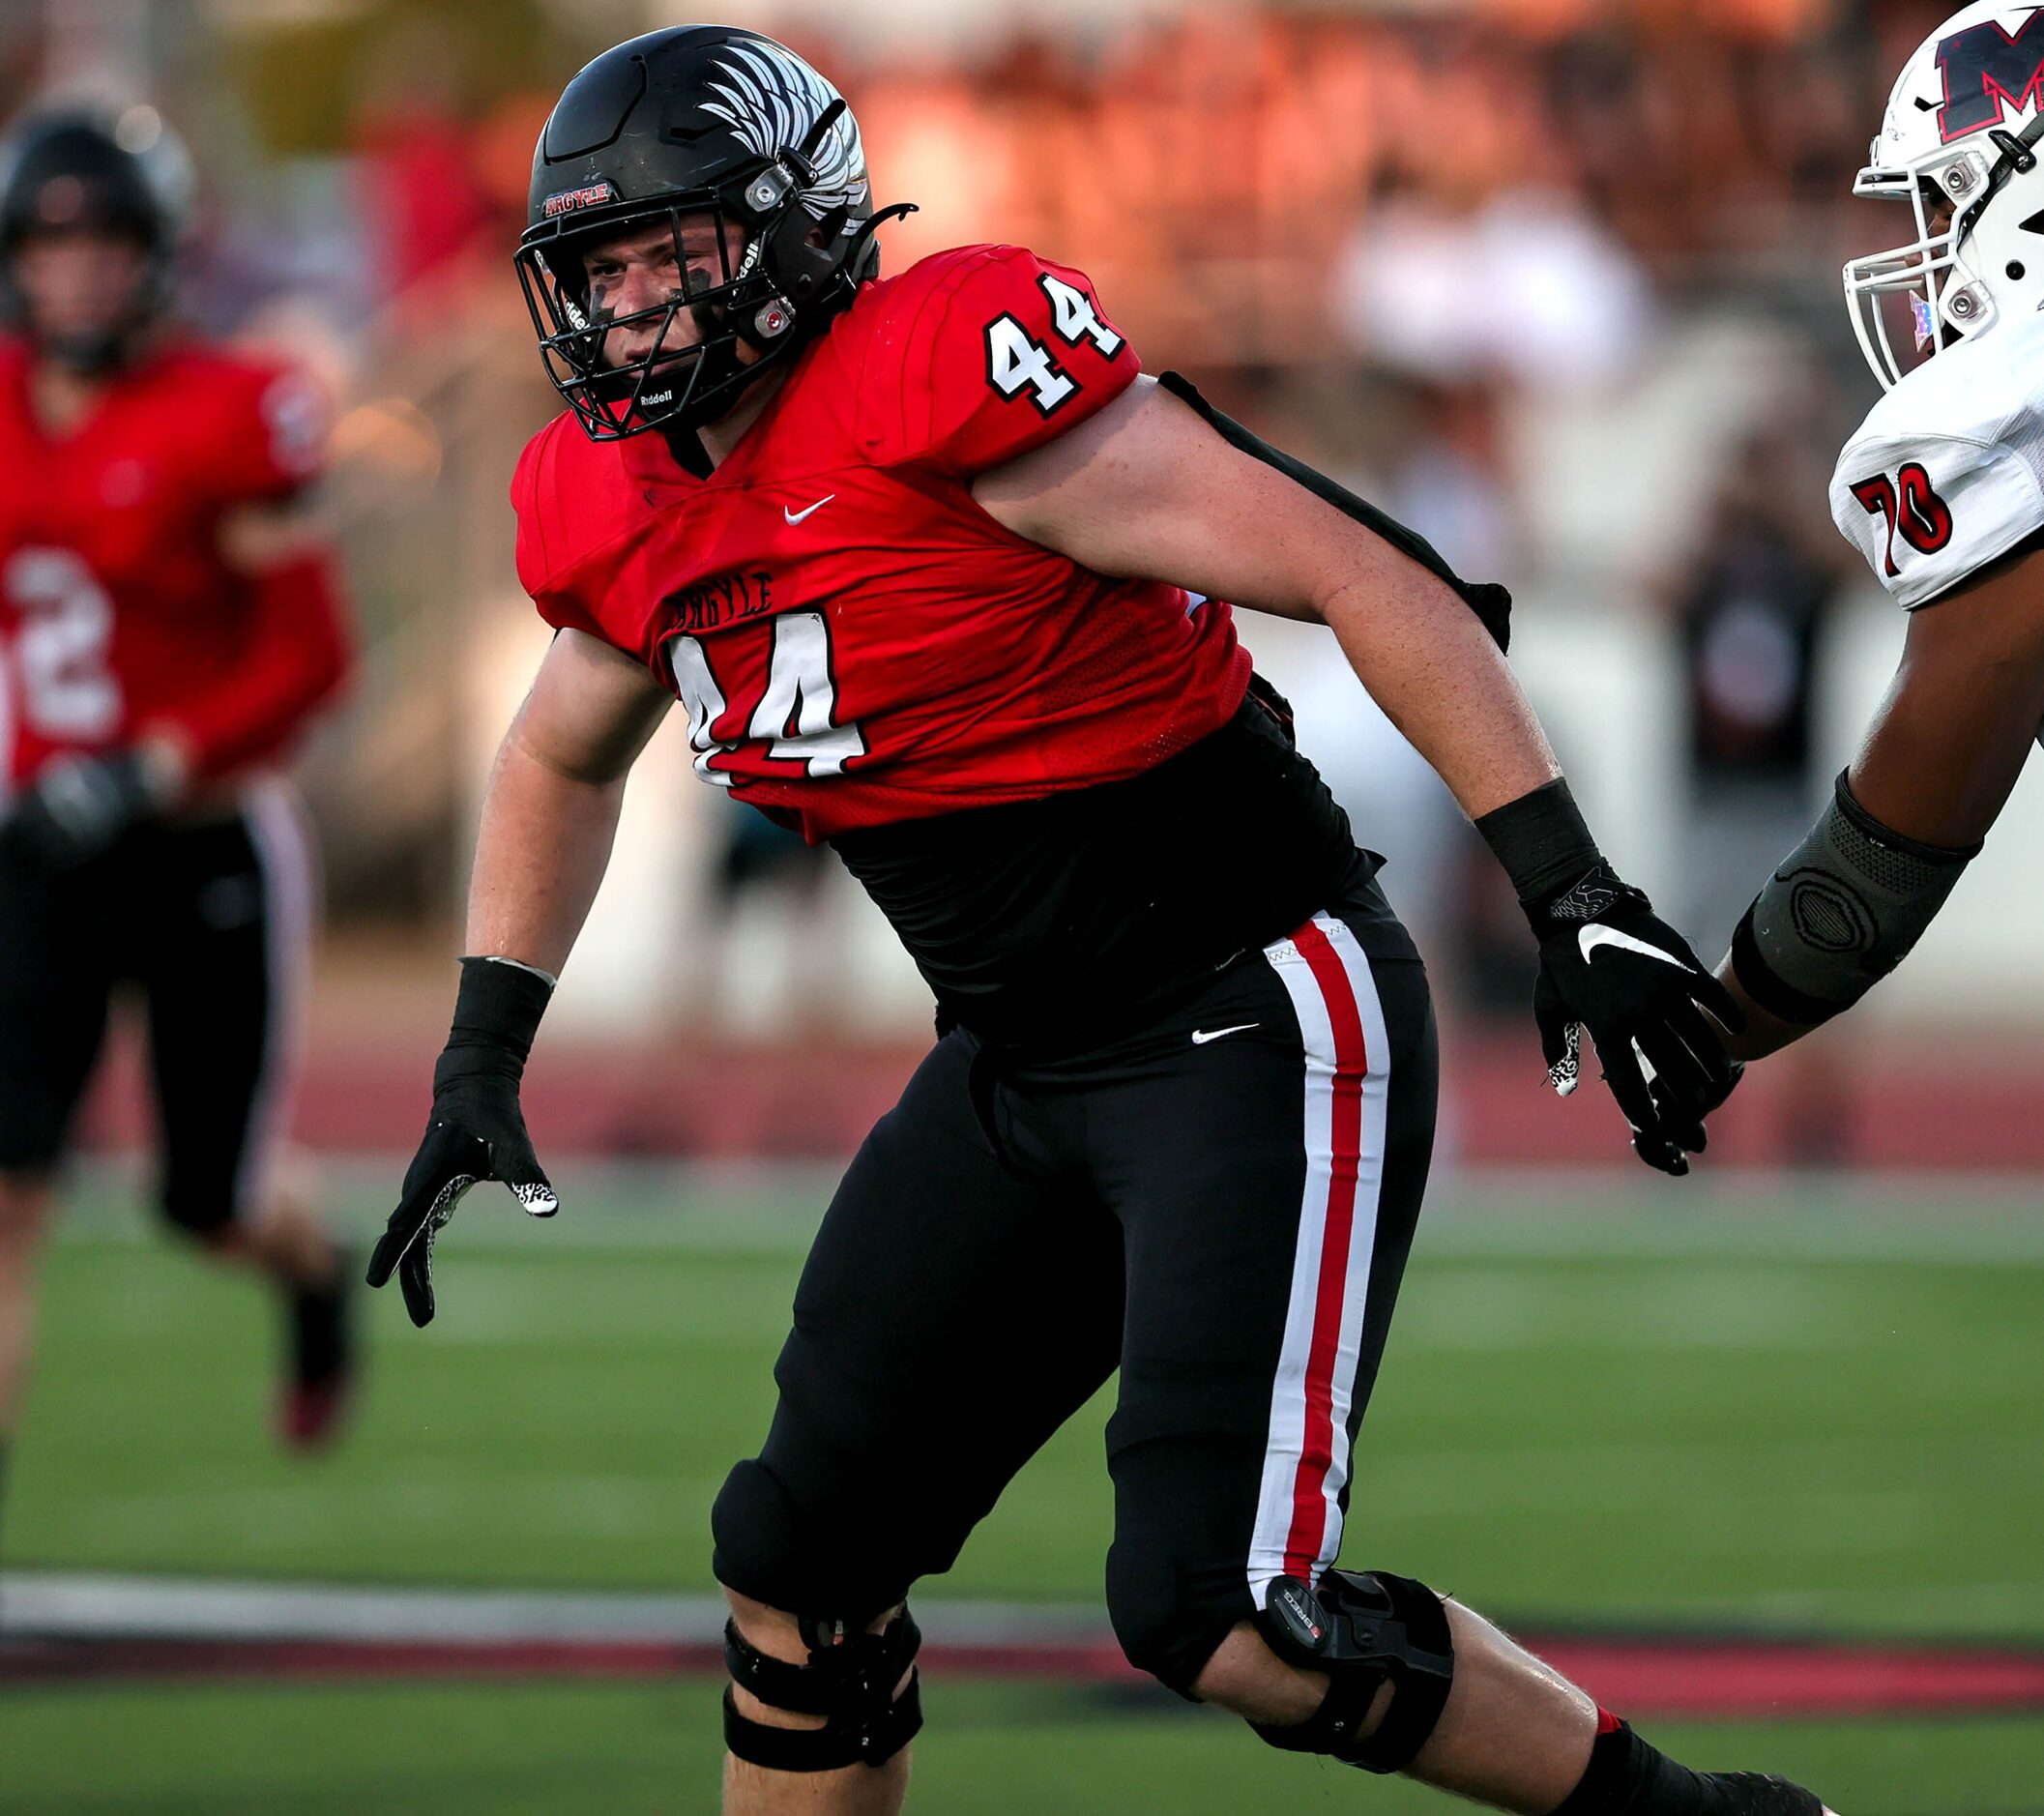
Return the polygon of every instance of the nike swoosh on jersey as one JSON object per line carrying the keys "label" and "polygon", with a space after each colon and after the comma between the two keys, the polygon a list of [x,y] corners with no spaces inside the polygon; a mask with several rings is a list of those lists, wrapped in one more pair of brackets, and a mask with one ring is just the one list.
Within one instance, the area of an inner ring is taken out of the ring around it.
{"label": "nike swoosh on jersey", "polygon": [[1686,962],[1679,956],[1607,925],[1592,923],[1583,926],[1579,931],[1579,946],[1586,964],[1591,961],[1594,952],[1599,947],[1610,946],[1653,958],[1684,970],[1688,969]]}
{"label": "nike swoosh on jersey", "polygon": [[834,499],[834,493],[797,513],[783,506],[785,522],[792,527],[802,522]]}
{"label": "nike swoosh on jersey", "polygon": [[1191,1036],[1192,1043],[1196,1045],[1204,1044],[1227,1035],[1258,1027],[1260,1023],[1253,1022],[1245,1024],[1239,1024],[1213,1031],[1194,1030]]}

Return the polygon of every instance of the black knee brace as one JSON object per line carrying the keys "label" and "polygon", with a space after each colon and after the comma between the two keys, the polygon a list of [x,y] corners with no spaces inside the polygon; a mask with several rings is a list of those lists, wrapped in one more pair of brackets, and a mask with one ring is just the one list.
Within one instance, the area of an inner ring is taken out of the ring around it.
{"label": "black knee brace", "polygon": [[[1330,1686],[1318,1712],[1306,1722],[1293,1726],[1251,1724],[1258,1736],[1280,1749],[1319,1753],[1381,1773],[1398,1772],[1409,1765],[1432,1733],[1446,1700],[1453,1674],[1452,1637],[1441,1598],[1420,1582],[1386,1573],[1329,1570],[1316,1594],[1307,1583],[1291,1575],[1274,1578],[1257,1621],[1262,1635],[1280,1659],[1328,1674]],[[1392,1684],[1391,1699],[1379,1728],[1365,1740],[1357,1734],[1381,1685]]]}
{"label": "black knee brace", "polygon": [[859,1763],[877,1768],[909,1743],[921,1725],[919,1675],[911,1671],[907,1686],[897,1699],[892,1690],[920,1650],[920,1632],[905,1607],[882,1632],[873,1634],[851,1628],[842,1621],[803,1617],[800,1625],[810,1658],[798,1665],[772,1656],[748,1643],[733,1620],[725,1627],[725,1659],[732,1681],[771,1707],[826,1718],[822,1729],[788,1729],[756,1722],[739,1712],[732,1689],[723,1701],[725,1743],[734,1756],[769,1770],[803,1772],[830,1771]]}

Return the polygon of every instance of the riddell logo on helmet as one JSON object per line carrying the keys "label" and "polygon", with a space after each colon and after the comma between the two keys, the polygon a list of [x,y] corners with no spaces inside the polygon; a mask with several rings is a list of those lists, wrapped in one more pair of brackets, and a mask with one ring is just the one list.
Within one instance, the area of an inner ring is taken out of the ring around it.
{"label": "riddell logo on helmet", "polygon": [[543,217],[550,219],[585,208],[600,205],[618,199],[618,191],[608,180],[585,187],[562,191],[547,196],[543,204]]}
{"label": "riddell logo on helmet", "polygon": [[2005,121],[2005,109],[2035,106],[2044,95],[2044,14],[2034,13],[2012,36],[1996,20],[1983,21],[1940,42],[1936,60],[1942,76],[1944,103],[1939,113],[1940,139],[1944,143]]}

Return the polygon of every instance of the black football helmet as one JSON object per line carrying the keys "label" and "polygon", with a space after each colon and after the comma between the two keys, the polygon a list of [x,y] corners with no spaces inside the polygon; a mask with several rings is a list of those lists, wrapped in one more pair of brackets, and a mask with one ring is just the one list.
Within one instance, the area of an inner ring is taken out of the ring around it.
{"label": "black football helmet", "polygon": [[[0,144],[0,319],[34,337],[39,353],[91,375],[121,364],[135,335],[170,306],[175,259],[189,215],[190,170],[182,148],[150,109],[138,108],[112,126],[87,113],[61,110],[29,117]],[[105,328],[68,337],[37,332],[15,279],[15,257],[22,244],[34,235],[95,230],[134,240],[147,255],[144,277],[119,317]]]}
{"label": "black football helmet", "polygon": [[[689,25],[656,31],[619,44],[586,66],[567,86],[542,131],[534,160],[527,226],[514,258],[549,377],[592,439],[605,442],[655,428],[688,432],[727,413],[746,387],[820,331],[878,268],[877,224],[907,207],[873,212],[858,124],[834,87],[801,58],[769,37],[732,26]],[[692,216],[714,219],[720,275],[705,286],[628,315],[593,306],[582,254],[593,242],[645,225],[667,224],[680,247],[683,220]],[[645,356],[617,366],[603,358],[609,334],[633,325],[657,331]],[[667,345],[667,337],[686,308],[700,338],[688,347]]]}

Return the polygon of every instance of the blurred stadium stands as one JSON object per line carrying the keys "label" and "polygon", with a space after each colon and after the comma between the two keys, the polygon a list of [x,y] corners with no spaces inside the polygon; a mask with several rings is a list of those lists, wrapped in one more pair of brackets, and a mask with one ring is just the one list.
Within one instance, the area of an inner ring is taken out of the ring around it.
{"label": "blurred stadium stands", "polygon": [[[891,266],[966,239],[1016,239],[1088,270],[1152,369],[1183,366],[1224,406],[1410,519],[1466,570],[1514,586],[1518,661],[1609,844],[1708,947],[1720,947],[1740,893],[1842,761],[1891,666],[1902,630],[1828,525],[1823,486],[1836,444],[1873,396],[1837,299],[1837,266],[1886,223],[1848,194],[1893,70],[1942,8],[1817,0],[1492,0],[1486,4],[1179,10],[1066,0],[1046,9],[779,4],[743,9],[835,73],[861,114],[879,198],[922,206],[886,235]],[[519,445],[552,410],[510,268],[533,137],[565,71],[666,12],[619,0],[49,0],[0,12],[0,113],[55,90],[159,105],[194,145],[206,199],[190,264],[189,307],[205,325],[293,349],[337,395],[334,505],[370,642],[358,693],[306,767],[329,857],[330,933],[304,1129],[314,1140],[402,1147],[416,1114],[406,1088],[439,1036],[475,799],[489,752],[546,635],[516,590],[504,488]],[[921,1037],[927,998],[889,934],[839,875],[734,853],[732,812],[675,760],[670,726],[637,775],[618,860],[548,1036],[593,1101],[558,1111],[576,1138],[625,1148],[842,1150]],[[1800,1125],[1825,1123],[1824,1157],[2044,1162],[2030,1039],[2044,997],[2032,924],[1995,907],[2043,887],[2034,781],[1906,971],[1810,1063],[1758,1076],[1725,1118],[1731,1153],[1801,1158]],[[1621,1158],[1605,1117],[1548,1115],[1520,1006],[1529,971],[1516,919],[1444,793],[1349,681],[1329,639],[1248,617],[1244,636],[1301,709],[1308,748],[1336,781],[1466,1028],[1448,1049],[1464,1144],[1480,1158]],[[1828,603],[1808,625],[1763,581],[1697,605],[1699,575],[1760,522]],[[1766,788],[1712,791],[1708,718],[1719,744],[1777,750]],[[578,1060],[599,1050],[641,1087],[621,1110]],[[713,1075],[729,1083],[718,1117],[672,1113]],[[98,1126],[118,1133],[131,1120],[116,1092]],[[1933,1051],[1945,1098],[1918,1089]],[[1988,1104],[1985,1051],[2004,1081]]]}

